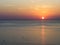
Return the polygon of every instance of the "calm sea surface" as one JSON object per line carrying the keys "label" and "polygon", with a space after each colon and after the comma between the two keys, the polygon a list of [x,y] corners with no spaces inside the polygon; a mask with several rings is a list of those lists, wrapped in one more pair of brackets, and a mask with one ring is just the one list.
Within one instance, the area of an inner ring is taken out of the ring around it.
{"label": "calm sea surface", "polygon": [[0,20],[0,45],[60,45],[60,21],[58,20]]}

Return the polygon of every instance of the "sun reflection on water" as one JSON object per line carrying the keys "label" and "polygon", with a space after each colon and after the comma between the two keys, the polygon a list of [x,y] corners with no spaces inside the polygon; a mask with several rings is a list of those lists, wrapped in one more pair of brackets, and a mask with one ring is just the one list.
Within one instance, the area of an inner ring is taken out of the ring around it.
{"label": "sun reflection on water", "polygon": [[44,30],[45,26],[43,25],[42,25],[42,33],[41,31],[42,39],[42,45],[45,45],[45,28]]}

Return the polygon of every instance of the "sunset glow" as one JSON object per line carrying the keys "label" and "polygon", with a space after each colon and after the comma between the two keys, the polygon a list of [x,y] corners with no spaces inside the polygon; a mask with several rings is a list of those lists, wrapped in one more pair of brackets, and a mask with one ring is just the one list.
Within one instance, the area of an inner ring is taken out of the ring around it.
{"label": "sunset glow", "polygon": [[44,19],[44,17],[41,18]]}
{"label": "sunset glow", "polygon": [[0,45],[60,45],[60,0],[0,0]]}
{"label": "sunset glow", "polygon": [[18,19],[17,18],[27,19],[25,18],[30,19],[28,18],[33,19],[38,19],[36,18],[42,19],[39,17],[45,16],[42,18],[44,19],[44,17],[51,17],[54,18],[52,16],[56,17],[57,15],[57,19],[59,17],[60,19],[60,7],[59,3],[60,5],[60,0],[2,0],[4,1],[0,0],[0,8],[1,6],[0,11],[0,18],[4,19],[2,18],[6,19],[4,18],[10,18],[11,20],[11,17],[14,18]]}

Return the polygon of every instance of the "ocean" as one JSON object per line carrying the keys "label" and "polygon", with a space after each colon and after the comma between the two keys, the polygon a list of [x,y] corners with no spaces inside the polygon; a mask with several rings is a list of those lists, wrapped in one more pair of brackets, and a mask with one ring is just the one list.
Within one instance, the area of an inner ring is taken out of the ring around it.
{"label": "ocean", "polygon": [[0,45],[60,45],[60,21],[58,20],[0,20]]}

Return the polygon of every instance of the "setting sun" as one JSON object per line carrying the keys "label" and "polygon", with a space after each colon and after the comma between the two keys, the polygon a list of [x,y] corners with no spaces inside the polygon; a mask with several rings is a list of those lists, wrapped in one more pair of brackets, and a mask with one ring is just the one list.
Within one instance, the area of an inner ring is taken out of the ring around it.
{"label": "setting sun", "polygon": [[44,19],[44,17],[41,18]]}

